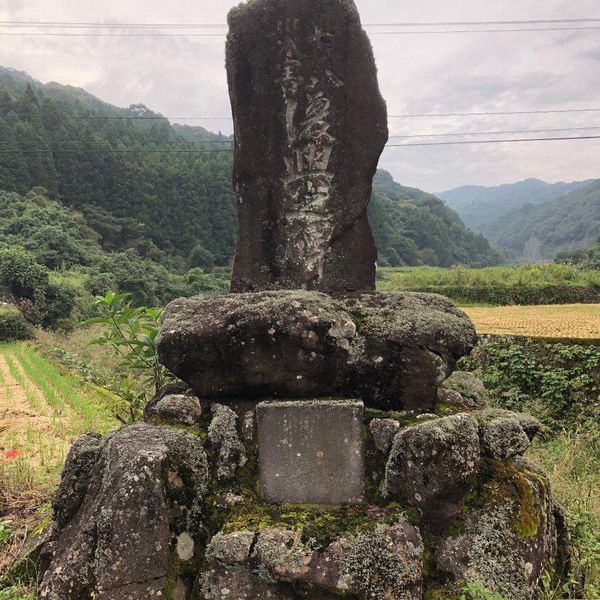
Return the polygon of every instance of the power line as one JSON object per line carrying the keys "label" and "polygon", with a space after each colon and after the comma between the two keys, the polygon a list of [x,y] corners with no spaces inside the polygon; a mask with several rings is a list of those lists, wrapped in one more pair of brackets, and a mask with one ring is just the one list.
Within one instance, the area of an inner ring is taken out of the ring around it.
{"label": "power line", "polygon": [[[544,129],[529,129],[494,131],[479,131],[459,132],[437,133],[419,133],[399,135],[391,135],[388,139],[436,138],[447,137],[456,137],[491,135],[512,135],[528,133],[552,133],[572,131],[579,131],[600,130],[600,125],[593,126]],[[225,144],[229,145],[234,144],[234,139],[219,140],[177,141],[165,142],[159,145],[169,148],[180,147],[201,148],[205,145],[218,144]],[[79,140],[70,140],[65,143],[77,144]]]}
{"label": "power line", "polygon": [[[1,26],[31,27],[98,28],[183,28],[187,29],[208,28],[227,28],[227,23],[109,23],[87,22],[47,21],[0,21]],[[503,20],[495,21],[491,20],[475,21],[434,21],[383,23],[365,23],[363,27],[418,27],[441,26],[481,26],[494,25],[498,26],[511,25],[556,24],[567,23],[571,24],[600,22],[600,18],[590,17],[579,18],[522,20]]]}
{"label": "power line", "polygon": [[600,126],[591,126],[587,127],[576,127],[566,128],[544,129],[535,129],[513,130],[502,131],[468,132],[443,133],[433,134],[417,134],[391,135],[389,139],[421,138],[425,137],[432,138],[442,137],[463,136],[496,135],[503,135],[529,133],[551,133],[571,131],[583,131],[600,129]]}
{"label": "power line", "polygon": [[492,144],[503,143],[537,142],[550,141],[586,140],[596,139],[600,139],[600,136],[575,136],[573,137],[562,137],[540,138],[503,139],[499,140],[487,140],[465,141],[432,142],[401,144],[389,144],[385,147],[433,146],[456,145]]}
{"label": "power line", "polygon": [[[233,149],[210,150],[206,149],[184,149],[180,150],[174,149],[99,149],[66,150],[56,149],[4,149],[0,148],[0,153],[6,154],[25,153],[46,153],[69,154],[102,153],[113,153],[117,154],[134,153],[166,153],[177,154],[200,153],[208,154],[229,153],[233,153]],[[531,138],[465,141],[432,142],[397,144],[389,144],[385,147],[408,147],[431,146],[460,145],[487,144],[510,143],[535,142],[566,141],[600,139],[600,135],[596,136],[577,136],[542,138]]]}
{"label": "power line", "polygon": [[[413,35],[456,34],[491,33],[526,32],[579,31],[583,31],[600,30],[599,26],[587,26],[583,27],[552,27],[495,29],[429,30],[389,31],[377,31],[371,32],[375,35],[400,35],[404,36]],[[164,37],[226,37],[225,33],[133,33],[90,33],[52,32],[0,32],[0,36],[15,36],[36,37],[45,36],[54,37],[58,36],[63,37],[129,37],[133,38],[138,37],[142,38],[147,37],[157,38]]]}
{"label": "power line", "polygon": [[[546,114],[556,114],[600,112],[600,108],[581,108],[579,109],[559,109],[549,110],[478,112],[432,113],[408,114],[396,114],[388,115],[388,118],[430,118],[464,116],[498,116],[521,115]],[[65,115],[61,118],[72,120],[129,120],[133,121],[156,120],[167,120],[171,121],[180,120],[225,120],[229,121],[233,118],[229,116],[217,117],[219,116],[135,116],[73,115]],[[43,115],[23,115],[22,119],[42,119]]]}
{"label": "power line", "polygon": [[545,114],[574,113],[596,112],[600,112],[600,108],[585,108],[581,109],[565,109],[543,110],[520,111],[484,112],[429,113],[388,115],[388,118],[400,118],[443,117],[466,116],[497,116],[520,115]]}

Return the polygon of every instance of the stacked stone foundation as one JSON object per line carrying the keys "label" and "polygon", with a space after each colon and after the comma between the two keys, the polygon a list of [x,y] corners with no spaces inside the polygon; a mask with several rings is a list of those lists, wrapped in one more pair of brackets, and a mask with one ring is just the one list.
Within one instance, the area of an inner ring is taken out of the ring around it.
{"label": "stacked stone foundation", "polygon": [[[337,298],[310,292],[269,292],[257,294],[175,301],[166,311],[158,344],[162,360],[187,382],[167,388],[146,407],[144,424],[128,426],[102,440],[86,437],[72,449],[55,507],[57,517],[44,553],[40,584],[42,599],[66,600],[97,597],[107,600],[164,597],[180,600],[321,599],[459,599],[467,582],[478,582],[512,600],[536,599],[541,579],[548,573],[557,580],[565,573],[567,545],[559,507],[553,501],[546,476],[523,456],[540,427],[534,418],[489,407],[484,385],[469,373],[453,372],[456,361],[476,344],[476,335],[467,317],[441,297],[412,294],[372,294]],[[423,356],[437,356],[436,370],[426,361],[418,382],[411,382]],[[288,365],[285,373],[272,371],[282,361]],[[282,356],[297,344],[296,355]],[[105,520],[119,513],[118,524]],[[240,360],[238,371],[228,372]]]}

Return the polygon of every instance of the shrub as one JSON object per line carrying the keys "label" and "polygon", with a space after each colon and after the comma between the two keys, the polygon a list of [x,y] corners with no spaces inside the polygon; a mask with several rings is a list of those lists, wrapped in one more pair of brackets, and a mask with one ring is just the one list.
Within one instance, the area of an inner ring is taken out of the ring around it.
{"label": "shrub", "polygon": [[77,293],[76,289],[69,285],[64,283],[50,283],[46,291],[45,315],[42,321],[42,327],[51,329],[64,328],[65,323],[70,317],[75,306],[77,298]]}
{"label": "shrub", "polygon": [[481,286],[461,285],[446,285],[411,288],[407,291],[434,293],[446,296],[456,302],[464,304],[486,304],[503,306],[510,305],[525,305],[576,304],[574,303],[593,304],[600,303],[600,287],[595,285],[587,285],[589,286],[564,284],[549,285],[531,284],[503,285],[499,283]]}
{"label": "shrub", "polygon": [[34,338],[34,330],[25,320],[21,314],[16,308],[5,305],[0,307],[0,342],[28,340]]}
{"label": "shrub", "polygon": [[585,422],[597,414],[600,395],[600,347],[586,345],[549,343],[532,340],[516,340],[508,338],[492,340],[478,347],[469,358],[462,359],[459,368],[477,373],[483,380],[493,401],[504,409],[532,411],[550,428],[556,430]]}
{"label": "shrub", "polygon": [[0,249],[0,283],[6,286],[17,299],[26,298],[34,301],[42,299],[48,284],[48,270],[37,262],[32,254],[19,247]]}
{"label": "shrub", "polygon": [[215,257],[212,252],[211,252],[201,245],[197,245],[192,251],[189,258],[189,263],[191,268],[195,268],[197,267],[208,270],[212,269],[215,265]]}

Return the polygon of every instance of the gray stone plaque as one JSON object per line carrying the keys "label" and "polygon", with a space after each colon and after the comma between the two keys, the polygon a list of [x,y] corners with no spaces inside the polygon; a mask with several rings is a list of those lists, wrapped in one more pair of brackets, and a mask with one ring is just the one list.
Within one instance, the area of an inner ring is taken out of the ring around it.
{"label": "gray stone plaque", "polygon": [[260,403],[257,408],[261,492],[265,501],[273,503],[322,504],[357,504],[363,502],[364,486],[363,419],[364,405],[362,401],[350,400],[314,400],[310,401],[269,402]]}

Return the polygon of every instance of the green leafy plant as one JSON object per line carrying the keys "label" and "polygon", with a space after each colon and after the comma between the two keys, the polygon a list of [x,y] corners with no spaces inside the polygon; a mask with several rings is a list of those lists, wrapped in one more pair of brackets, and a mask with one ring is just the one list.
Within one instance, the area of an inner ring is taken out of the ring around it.
{"label": "green leafy plant", "polygon": [[462,360],[460,368],[474,372],[482,378],[495,404],[506,409],[532,411],[550,429],[555,431],[589,420],[596,412],[600,395],[600,348],[590,345],[547,343],[539,341],[503,338],[492,340],[480,346],[471,356]]}
{"label": "green leafy plant", "polygon": [[15,307],[0,304],[0,342],[24,340],[28,340],[34,338],[34,331],[30,324],[26,322],[19,310]]}
{"label": "green leafy plant", "polygon": [[[158,332],[159,322],[162,310],[145,307],[133,307],[130,294],[120,294],[109,291],[105,296],[96,298],[95,308],[100,315],[88,321],[89,324],[101,324],[108,327],[100,337],[93,340],[90,344],[111,346],[120,357],[122,368],[131,376],[124,377],[118,386],[118,393],[129,403],[129,421],[136,421],[146,402],[148,392],[155,393],[167,383],[174,381],[175,377],[159,362],[155,343]],[[141,389],[135,383],[141,383]]]}
{"label": "green leafy plant", "polygon": [[491,591],[482,583],[478,581],[473,582],[467,582],[463,589],[463,595],[461,596],[461,600],[508,600],[506,597],[496,592]]}
{"label": "green leafy plant", "polygon": [[11,526],[12,522],[11,520],[0,520],[0,548],[5,545],[9,541],[12,530]]}

